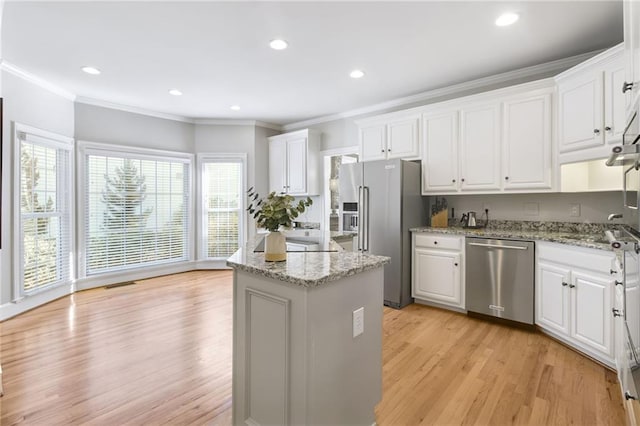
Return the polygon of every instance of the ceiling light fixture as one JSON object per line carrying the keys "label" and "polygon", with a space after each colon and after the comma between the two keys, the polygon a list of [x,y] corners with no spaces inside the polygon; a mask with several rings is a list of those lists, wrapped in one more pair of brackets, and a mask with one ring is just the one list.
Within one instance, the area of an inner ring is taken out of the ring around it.
{"label": "ceiling light fixture", "polygon": [[235,111],[239,111],[241,109],[239,105],[233,105],[229,107],[231,108],[230,109]]}
{"label": "ceiling light fixture", "polygon": [[277,50],[283,50],[287,48],[288,47],[288,43],[284,40],[280,39],[273,39],[269,44],[272,49]]}
{"label": "ceiling light fixture", "polygon": [[357,79],[361,78],[366,74],[361,70],[356,69],[356,70],[351,71],[350,76],[352,78]]}
{"label": "ceiling light fixture", "polygon": [[507,26],[511,25],[517,21],[518,21],[519,17],[519,15],[515,13],[509,12],[505,13],[504,13],[497,18],[495,22],[495,25],[500,26]]}
{"label": "ceiling light fixture", "polygon": [[180,90],[176,89],[170,89],[168,93],[174,96],[181,96],[183,94]]}
{"label": "ceiling light fixture", "polygon": [[98,69],[94,67],[90,66],[84,66],[80,69],[86,73],[93,75],[97,75],[101,74],[101,71]]}

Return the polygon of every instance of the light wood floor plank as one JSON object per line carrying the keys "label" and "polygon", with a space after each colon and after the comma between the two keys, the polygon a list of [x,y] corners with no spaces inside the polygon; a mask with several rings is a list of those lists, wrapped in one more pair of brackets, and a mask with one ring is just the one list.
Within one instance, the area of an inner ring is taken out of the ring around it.
{"label": "light wood floor plank", "polygon": [[[0,399],[0,424],[57,425],[77,424],[98,425],[172,425],[191,424],[230,425],[231,417],[232,274],[228,271],[201,271],[143,280],[132,286],[84,291],[38,308],[0,324],[1,350],[5,396]],[[412,304],[401,311],[385,308],[383,335],[383,399],[375,410],[379,425],[587,425],[624,425],[624,415],[616,374],[543,335],[467,317],[463,314]]]}

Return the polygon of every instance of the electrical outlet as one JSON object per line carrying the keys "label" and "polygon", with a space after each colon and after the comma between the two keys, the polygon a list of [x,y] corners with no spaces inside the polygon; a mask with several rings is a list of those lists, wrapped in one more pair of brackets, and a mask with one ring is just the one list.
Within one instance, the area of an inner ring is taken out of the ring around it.
{"label": "electrical outlet", "polygon": [[364,306],[352,312],[353,314],[353,336],[354,338],[364,333]]}
{"label": "electrical outlet", "polygon": [[570,208],[569,213],[571,217],[579,217],[581,213],[580,210],[580,204],[578,203],[574,203],[576,204],[570,204]]}

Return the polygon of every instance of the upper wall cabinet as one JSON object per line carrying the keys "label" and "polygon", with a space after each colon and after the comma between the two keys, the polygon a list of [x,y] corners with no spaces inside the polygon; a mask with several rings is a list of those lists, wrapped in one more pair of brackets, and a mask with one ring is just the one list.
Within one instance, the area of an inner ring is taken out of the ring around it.
{"label": "upper wall cabinet", "polygon": [[387,116],[377,117],[373,120],[364,120],[357,122],[359,129],[359,141],[360,145],[361,161],[366,161],[390,159],[394,158],[413,159],[419,158],[420,137],[419,136],[419,114],[404,116],[399,116],[395,113]]}
{"label": "upper wall cabinet", "polygon": [[558,146],[560,163],[580,161],[607,157],[610,153],[611,145],[620,142],[625,122],[626,97],[621,90],[624,80],[624,65],[622,44],[605,52],[563,73],[556,78],[558,85]]}
{"label": "upper wall cabinet", "polygon": [[630,106],[638,102],[640,95],[640,3],[636,1],[626,1],[623,3],[624,13],[624,44],[625,84],[624,88],[625,92],[628,96],[627,113],[631,112]]}
{"label": "upper wall cabinet", "polygon": [[296,196],[309,195],[319,195],[321,191],[322,166],[320,152],[320,133],[306,129],[275,136],[269,138],[269,190],[278,193],[285,193]]}
{"label": "upper wall cabinet", "polygon": [[548,191],[552,189],[553,166],[552,149],[552,81],[544,81],[509,89],[504,89],[482,95],[481,101],[476,97],[471,97],[456,103],[448,102],[441,105],[432,105],[422,118],[423,126],[422,171],[423,175],[422,194],[467,192],[486,193]]}

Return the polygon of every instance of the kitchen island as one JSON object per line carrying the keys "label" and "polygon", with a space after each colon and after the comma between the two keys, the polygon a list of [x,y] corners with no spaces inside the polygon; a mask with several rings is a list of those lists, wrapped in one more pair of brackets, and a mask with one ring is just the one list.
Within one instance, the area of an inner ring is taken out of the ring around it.
{"label": "kitchen island", "polygon": [[300,425],[334,424],[371,425],[375,423],[374,407],[382,398],[382,326],[384,265],[390,261],[387,257],[345,251],[327,252],[288,252],[286,262],[265,262],[263,253],[254,252],[257,241],[253,241],[228,259],[226,264],[234,269],[233,352],[233,425],[259,424]]}

